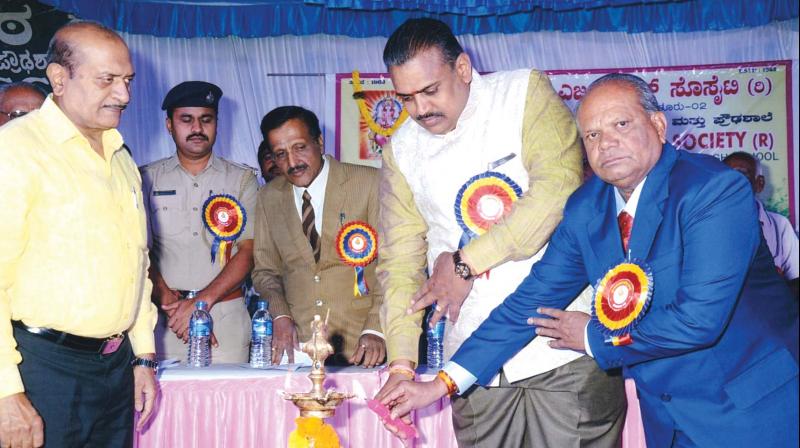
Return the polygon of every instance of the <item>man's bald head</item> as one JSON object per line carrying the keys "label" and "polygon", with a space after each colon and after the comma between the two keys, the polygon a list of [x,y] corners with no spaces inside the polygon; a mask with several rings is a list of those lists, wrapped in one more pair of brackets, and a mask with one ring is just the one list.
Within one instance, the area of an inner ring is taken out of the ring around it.
{"label": "man's bald head", "polygon": [[7,85],[0,86],[0,126],[11,120],[24,115],[40,107],[46,98],[45,93],[40,89],[34,85],[26,82],[18,82]]}
{"label": "man's bald head", "polygon": [[765,181],[760,164],[756,158],[751,154],[744,152],[733,152],[723,159],[723,163],[745,176],[751,185],[755,193],[761,193],[765,186]]}
{"label": "man's bald head", "polygon": [[71,22],[58,30],[51,41],[48,63],[46,73],[52,89],[54,102],[66,116],[90,141],[101,142],[102,132],[118,126],[120,117],[130,100],[130,85],[134,77],[134,71],[127,45],[115,32],[99,24],[91,22]]}
{"label": "man's bald head", "polygon": [[106,41],[115,41],[128,48],[124,41],[117,33],[101,24],[88,21],[73,21],[60,28],[51,39],[48,50],[47,57],[48,64],[54,63],[65,67],[71,76],[75,68],[83,61],[82,52],[99,42]]}

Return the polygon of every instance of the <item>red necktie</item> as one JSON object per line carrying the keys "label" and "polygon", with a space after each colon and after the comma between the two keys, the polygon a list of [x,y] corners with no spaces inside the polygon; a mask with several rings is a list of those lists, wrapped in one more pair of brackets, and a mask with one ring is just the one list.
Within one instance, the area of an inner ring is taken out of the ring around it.
{"label": "red necktie", "polygon": [[624,252],[627,256],[629,239],[630,239],[633,222],[633,217],[625,211],[622,211],[618,216],[618,223]]}

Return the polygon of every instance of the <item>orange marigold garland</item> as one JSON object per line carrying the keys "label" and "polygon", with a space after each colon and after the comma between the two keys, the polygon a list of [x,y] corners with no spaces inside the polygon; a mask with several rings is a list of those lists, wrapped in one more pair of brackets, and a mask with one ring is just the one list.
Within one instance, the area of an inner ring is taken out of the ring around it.
{"label": "orange marigold garland", "polygon": [[354,91],[353,97],[356,101],[361,115],[370,130],[374,133],[386,137],[390,137],[405,121],[409,117],[405,108],[402,109],[399,116],[392,125],[391,127],[383,127],[374,120],[362,93],[363,89],[360,82],[360,75],[358,71],[352,71],[353,92]]}
{"label": "orange marigold garland", "polygon": [[340,448],[340,442],[337,434],[332,426],[326,423],[322,419],[315,417],[299,417],[295,419],[297,428],[289,434],[288,448]]}

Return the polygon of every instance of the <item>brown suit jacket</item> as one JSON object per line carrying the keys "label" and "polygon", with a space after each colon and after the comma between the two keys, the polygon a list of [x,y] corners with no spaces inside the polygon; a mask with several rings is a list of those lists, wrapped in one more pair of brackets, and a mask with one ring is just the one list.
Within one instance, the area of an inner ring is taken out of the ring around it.
{"label": "brown suit jacket", "polygon": [[342,163],[330,158],[325,158],[330,167],[324,202],[320,260],[316,263],[309,243],[303,232],[294,200],[292,185],[282,177],[275,179],[259,192],[255,215],[254,269],[251,276],[257,292],[269,301],[269,311],[272,316],[289,315],[295,320],[301,342],[310,339],[310,324],[316,313],[324,317],[330,308],[328,335],[337,353],[348,359],[353,353],[363,330],[382,331],[379,320],[379,310],[383,298],[375,273],[375,260],[365,268],[365,276],[369,290],[367,296],[355,297],[353,291],[355,273],[354,268],[345,264],[338,255],[334,241],[343,224],[356,220],[365,221],[377,230],[378,210],[378,169]]}

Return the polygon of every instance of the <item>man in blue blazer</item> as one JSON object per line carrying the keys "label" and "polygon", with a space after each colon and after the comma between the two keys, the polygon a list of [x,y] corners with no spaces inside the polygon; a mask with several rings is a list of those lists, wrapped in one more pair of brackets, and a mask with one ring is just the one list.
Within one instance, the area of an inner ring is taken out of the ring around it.
{"label": "man in blue blazer", "polygon": [[[550,346],[586,351],[604,369],[620,367],[636,381],[648,447],[781,447],[798,445],[798,306],[773,266],[770,254],[760,232],[754,197],[745,178],[711,157],[678,151],[666,142],[666,120],[646,82],[632,75],[612,74],[594,81],[578,109],[578,123],[590,164],[596,175],[572,195],[545,254],[517,290],[484,321],[431,383],[402,383],[383,400],[397,417],[451,392],[467,392],[473,382],[486,383],[506,361],[535,336],[551,337]],[[649,309],[630,332],[630,344],[613,345],[599,323],[583,313],[561,311],[584,286],[605,276],[607,270],[629,259],[651,269],[653,294]],[[631,216],[624,238],[620,233],[621,214]]]}

